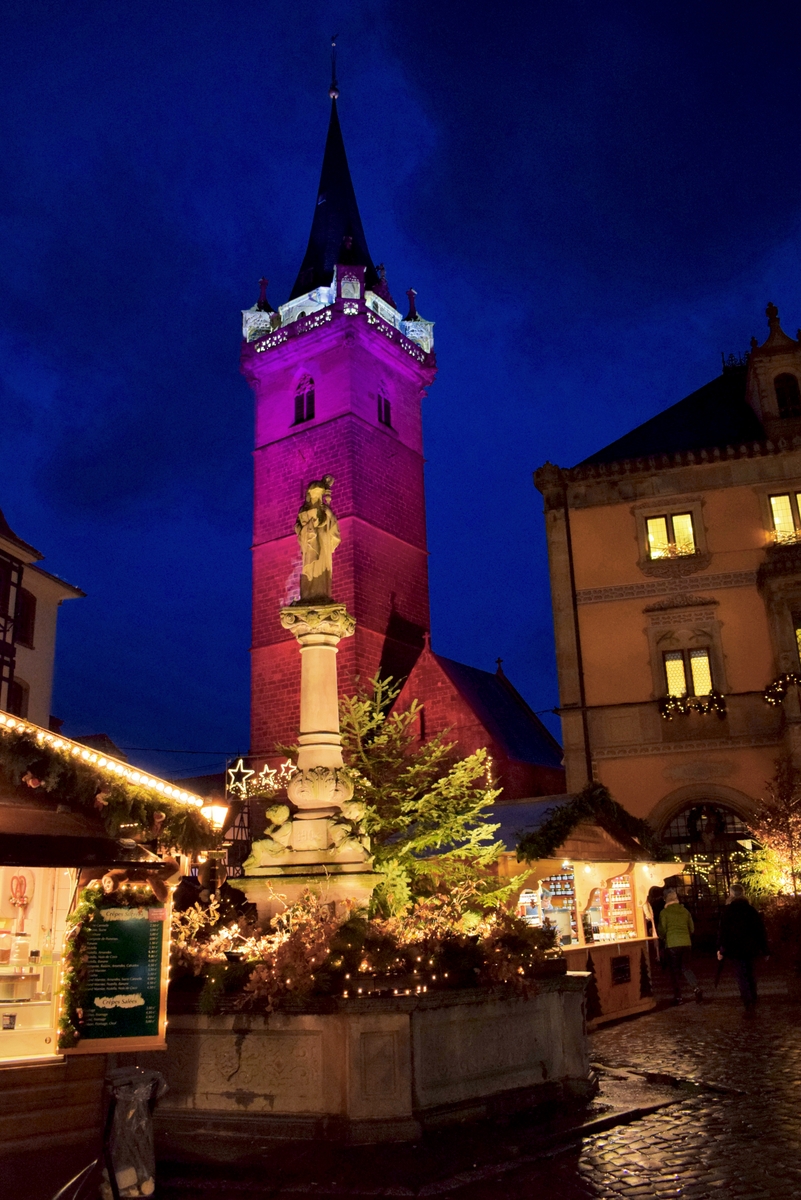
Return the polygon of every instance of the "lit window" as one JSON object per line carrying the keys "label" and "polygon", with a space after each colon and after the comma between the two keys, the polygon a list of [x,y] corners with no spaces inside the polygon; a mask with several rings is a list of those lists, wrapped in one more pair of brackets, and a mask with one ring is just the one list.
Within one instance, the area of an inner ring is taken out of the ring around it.
{"label": "lit window", "polygon": [[315,415],[315,398],[314,381],[307,375],[299,382],[295,396],[295,416],[294,423],[299,424],[313,419]]}
{"label": "lit window", "polygon": [[796,542],[799,538],[799,531],[801,524],[799,520],[799,511],[801,511],[801,493],[789,493],[770,496],[770,504],[776,542]]}
{"label": "lit window", "polygon": [[649,558],[654,559],[669,558],[695,554],[696,548],[692,517],[690,513],[681,513],[663,516],[647,518],[646,523]]}
{"label": "lit window", "polygon": [[793,621],[796,646],[800,665],[801,663],[801,615],[797,614],[794,614]]}
{"label": "lit window", "polygon": [[665,652],[664,661],[667,692],[668,696],[683,697],[688,695],[703,696],[709,695],[713,690],[710,659],[708,649],[681,650]]}
{"label": "lit window", "polygon": [[683,651],[672,651],[664,654],[667,689],[668,695],[681,697],[687,695],[687,681]]}
{"label": "lit window", "polygon": [[693,692],[697,696],[707,696],[713,691],[709,654],[706,649],[691,649],[690,654],[690,662]]}
{"label": "lit window", "polygon": [[390,401],[379,392],[377,399],[378,409],[378,421],[387,426],[391,427],[391,406]]}
{"label": "lit window", "polygon": [[775,378],[774,383],[780,418],[794,418],[801,417],[801,392],[799,388],[799,383],[795,375],[784,373]]}

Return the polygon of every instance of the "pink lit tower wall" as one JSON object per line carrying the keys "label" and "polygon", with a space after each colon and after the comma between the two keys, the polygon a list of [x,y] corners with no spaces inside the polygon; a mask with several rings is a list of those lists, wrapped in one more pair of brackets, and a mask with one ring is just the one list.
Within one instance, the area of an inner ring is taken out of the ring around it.
{"label": "pink lit tower wall", "polygon": [[405,679],[423,649],[429,614],[421,402],[436,373],[432,324],[418,316],[412,289],[405,319],[394,303],[382,267],[373,265],[360,218],[341,133],[334,86],[329,127],[309,243],[289,300],[275,312],[267,301],[265,280],[258,303],[243,314],[242,370],[255,393],[255,459],[251,721],[251,754],[271,756],[277,743],[294,743],[298,728],[300,672],[296,640],[279,625],[279,608],[299,597],[300,552],[292,529],[309,480],[334,475],[332,506],[339,520],[343,541],[334,558],[333,599],[346,605],[358,622],[355,636],[340,643],[338,662],[340,693],[351,692],[377,674]]}

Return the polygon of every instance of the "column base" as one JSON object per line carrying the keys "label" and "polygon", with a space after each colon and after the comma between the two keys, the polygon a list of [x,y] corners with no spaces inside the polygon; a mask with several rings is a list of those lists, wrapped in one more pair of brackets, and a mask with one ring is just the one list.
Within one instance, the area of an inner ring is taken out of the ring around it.
{"label": "column base", "polygon": [[327,869],[291,868],[293,874],[276,874],[230,879],[228,882],[246,895],[248,901],[256,905],[260,923],[265,926],[272,917],[299,899],[305,891],[310,890],[319,895],[322,901],[344,906],[349,901],[360,907],[368,907],[373,891],[382,877],[378,873],[334,865]]}

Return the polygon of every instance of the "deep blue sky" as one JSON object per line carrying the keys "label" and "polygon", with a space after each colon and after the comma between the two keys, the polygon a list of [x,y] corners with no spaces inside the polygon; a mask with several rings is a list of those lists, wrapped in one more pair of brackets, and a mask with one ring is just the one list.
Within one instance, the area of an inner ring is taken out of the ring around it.
{"label": "deep blue sky", "polygon": [[192,758],[132,752],[130,757],[162,771],[208,769],[247,744],[252,405],[238,366],[241,309],[253,303],[263,273],[274,305],[287,297],[308,237],[328,117],[328,36],[339,30],[340,116],[368,240],[397,297],[414,284],[421,313],[435,321],[440,374],[426,403],[425,426],[434,649],[491,670],[496,656],[535,709],[557,703],[541,503],[530,473],[547,458],[568,466],[716,375],[721,357],[765,333],[764,303],[773,298],[790,333],[801,323],[800,10],[793,2],[616,3],[437,0],[413,7],[388,0],[235,4],[227,0],[6,0],[0,9],[0,504],[13,528],[47,555],[43,565],[89,593],[61,608],[55,707],[72,735],[106,731],[122,746],[208,750]]}

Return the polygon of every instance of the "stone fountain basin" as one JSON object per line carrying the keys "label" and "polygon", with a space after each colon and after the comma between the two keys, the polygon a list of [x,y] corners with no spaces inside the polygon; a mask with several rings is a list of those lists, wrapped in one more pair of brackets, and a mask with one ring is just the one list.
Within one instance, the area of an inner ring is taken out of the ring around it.
{"label": "stone fountain basin", "polygon": [[166,1052],[138,1055],[138,1061],[164,1072],[170,1087],[155,1113],[156,1137],[169,1157],[229,1158],[253,1145],[253,1138],[341,1140],[354,1143],[415,1140],[424,1129],[445,1122],[477,1119],[530,1106],[556,1085],[580,1091],[587,1088],[589,1069],[584,1010],[585,972],[568,973],[539,980],[537,993],[524,999],[503,989],[442,992],[423,995],[323,1001],[267,1015],[232,1013],[211,1017],[188,1013],[169,1017]]}

